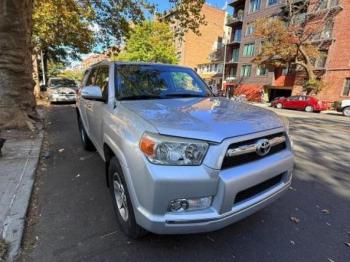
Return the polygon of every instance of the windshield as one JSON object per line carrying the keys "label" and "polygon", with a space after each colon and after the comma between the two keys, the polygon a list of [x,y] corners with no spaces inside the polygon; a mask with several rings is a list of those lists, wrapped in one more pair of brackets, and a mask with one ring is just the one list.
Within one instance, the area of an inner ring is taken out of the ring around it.
{"label": "windshield", "polygon": [[74,80],[66,79],[51,79],[49,83],[49,87],[52,88],[69,87],[77,87],[77,85],[75,81]]}
{"label": "windshield", "polygon": [[154,99],[161,99],[195,97],[206,97],[213,95],[202,79],[191,69],[170,66],[154,65],[117,65],[117,72],[118,100]]}

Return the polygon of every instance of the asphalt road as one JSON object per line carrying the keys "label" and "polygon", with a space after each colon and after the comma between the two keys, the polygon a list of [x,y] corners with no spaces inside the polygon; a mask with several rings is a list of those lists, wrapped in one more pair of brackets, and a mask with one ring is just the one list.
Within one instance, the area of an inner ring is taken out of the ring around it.
{"label": "asphalt road", "polygon": [[290,119],[296,154],[296,169],[292,186],[285,196],[268,207],[242,221],[216,232],[205,234],[169,236],[148,235],[144,239],[136,241],[127,239],[119,230],[112,208],[111,199],[104,180],[104,165],[97,153],[84,152],[80,143],[73,105],[57,105],[49,109],[46,139],[44,143],[42,160],[38,169],[38,175],[24,240],[24,251],[19,261],[178,261],[285,261],[350,262],[350,247],[344,243],[350,241],[350,120],[339,116],[328,116],[287,111],[279,111]]}

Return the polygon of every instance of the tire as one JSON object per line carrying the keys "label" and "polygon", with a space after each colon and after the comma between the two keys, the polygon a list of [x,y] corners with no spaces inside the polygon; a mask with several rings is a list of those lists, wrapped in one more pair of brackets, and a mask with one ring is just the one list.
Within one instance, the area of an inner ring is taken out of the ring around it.
{"label": "tire", "polygon": [[81,141],[82,144],[84,149],[88,151],[94,151],[96,150],[92,142],[88,136],[86,132],[80,116],[78,116],[78,124],[79,130]]}
{"label": "tire", "polygon": [[283,107],[282,103],[277,103],[276,106],[277,109],[282,109]]}
{"label": "tire", "polygon": [[343,115],[347,117],[350,117],[350,107],[345,107],[343,110]]}
{"label": "tire", "polygon": [[136,223],[133,207],[123,173],[119,162],[115,156],[110,161],[108,172],[108,176],[110,187],[110,191],[112,198],[113,205],[115,213],[116,214],[118,223],[121,229],[129,238],[136,239],[140,238],[147,234],[147,231],[145,230]]}
{"label": "tire", "polygon": [[314,108],[311,106],[306,106],[305,109],[306,112],[314,112]]}

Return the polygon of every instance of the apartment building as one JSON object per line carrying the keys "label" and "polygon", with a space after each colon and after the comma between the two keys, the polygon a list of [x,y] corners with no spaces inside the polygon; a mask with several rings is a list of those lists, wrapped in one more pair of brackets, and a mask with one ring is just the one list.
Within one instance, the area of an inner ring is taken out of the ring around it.
{"label": "apartment building", "polygon": [[[270,101],[277,96],[289,96],[293,94],[299,94],[303,92],[302,87],[305,73],[301,71],[295,71],[287,69],[265,68],[257,65],[252,62],[254,58],[260,51],[261,45],[261,41],[254,36],[254,30],[253,23],[260,18],[277,16],[281,14],[282,9],[285,4],[285,0],[231,0],[230,4],[233,8],[233,15],[226,24],[232,28],[232,32],[230,40],[227,46],[227,54],[225,64],[225,80],[226,84],[233,83],[237,85],[239,82],[239,87],[236,91],[237,94],[243,93],[247,95],[250,100],[259,100]],[[350,45],[348,39],[350,39],[349,21],[347,16],[350,16],[350,1],[346,0],[322,0],[319,4],[318,12],[331,9],[337,9],[336,17],[332,26],[326,28],[315,42],[319,41],[326,44],[321,46],[322,57],[316,63],[317,75],[326,83],[325,87],[318,95],[321,99],[325,99],[335,101],[349,96],[350,82]]]}
{"label": "apartment building", "polygon": [[[204,3],[202,10],[202,14],[205,16],[206,24],[199,27],[200,35],[197,35],[191,31],[187,32],[182,39],[179,38],[175,40],[175,45],[176,47],[180,65],[188,66],[198,70],[202,77],[210,84],[216,84],[222,82],[223,60],[224,56],[219,54],[223,48],[223,43],[225,19],[226,12],[225,11]],[[175,27],[179,25],[174,25]]]}

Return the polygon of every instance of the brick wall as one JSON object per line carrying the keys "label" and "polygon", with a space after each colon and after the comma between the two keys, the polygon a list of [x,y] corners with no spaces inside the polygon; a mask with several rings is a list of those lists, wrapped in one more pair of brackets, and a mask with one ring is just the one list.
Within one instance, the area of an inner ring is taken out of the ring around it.
{"label": "brick wall", "polygon": [[209,54],[213,52],[213,45],[218,39],[218,37],[223,37],[224,31],[225,11],[210,6],[205,4],[202,10],[202,14],[206,16],[207,25],[201,25],[199,29],[202,35],[198,36],[192,32],[189,32],[185,34],[183,45],[182,47],[180,63],[182,65],[189,66],[195,68],[200,64],[208,63],[210,62],[208,58]]}
{"label": "brick wall", "polygon": [[343,97],[342,94],[346,78],[350,78],[350,17],[350,0],[342,0],[341,3],[343,10],[336,16],[333,31],[333,37],[335,40],[330,47],[327,60],[326,69],[327,69],[323,79],[326,85],[326,86],[318,95],[319,99],[330,100],[335,101],[341,99],[350,99],[350,97]]}

